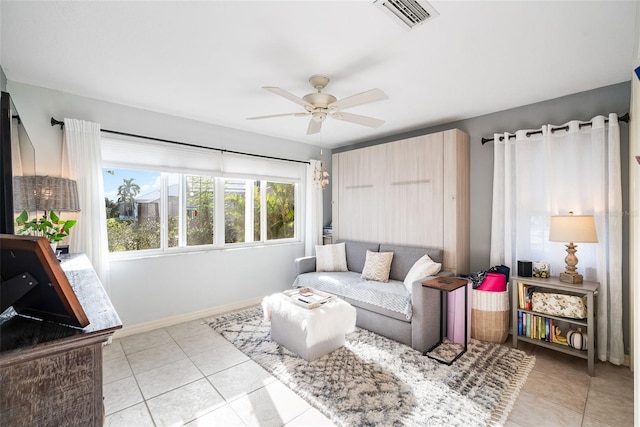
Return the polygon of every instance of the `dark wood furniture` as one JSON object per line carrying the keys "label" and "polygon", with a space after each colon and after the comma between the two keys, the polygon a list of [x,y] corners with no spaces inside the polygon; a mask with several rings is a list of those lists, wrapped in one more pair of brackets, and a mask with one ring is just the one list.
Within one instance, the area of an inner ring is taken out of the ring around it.
{"label": "dark wood furniture", "polygon": [[87,257],[81,254],[62,255],[62,267],[90,323],[84,329],[18,315],[11,307],[0,315],[0,426],[24,425],[35,426],[102,426],[104,418],[102,387],[102,347],[116,329],[122,328],[122,323]]}
{"label": "dark wood furniture", "polygon": [[[441,313],[440,320],[440,341],[424,353],[426,356],[443,364],[450,365],[463,355],[467,350],[468,345],[467,340],[468,321],[467,317],[468,297],[468,293],[466,287],[468,283],[467,279],[452,277],[438,277],[422,282],[422,286],[439,290],[440,294]],[[464,314],[465,318],[464,339],[464,343],[463,350],[458,353],[452,360],[443,360],[437,357],[432,356],[428,354],[442,344],[444,336],[444,318],[447,311],[446,299],[443,298],[443,294],[452,292],[464,287],[465,301]]]}

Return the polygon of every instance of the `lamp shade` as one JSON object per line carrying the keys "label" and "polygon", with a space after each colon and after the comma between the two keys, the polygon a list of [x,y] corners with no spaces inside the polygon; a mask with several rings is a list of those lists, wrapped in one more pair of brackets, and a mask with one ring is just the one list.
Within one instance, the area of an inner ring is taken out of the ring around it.
{"label": "lamp shade", "polygon": [[64,178],[45,176],[16,176],[14,179],[14,211],[20,211],[51,210],[55,211],[76,212],[80,211],[78,194],[76,181]]}
{"label": "lamp shade", "polygon": [[580,243],[594,243],[598,242],[594,218],[592,215],[561,215],[557,216],[551,216],[549,241]]}

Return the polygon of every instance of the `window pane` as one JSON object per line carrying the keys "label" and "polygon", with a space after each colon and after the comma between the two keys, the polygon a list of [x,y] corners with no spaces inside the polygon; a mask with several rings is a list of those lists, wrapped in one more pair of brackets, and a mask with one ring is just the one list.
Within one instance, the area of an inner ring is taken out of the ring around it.
{"label": "window pane", "polygon": [[105,203],[107,222],[109,252],[131,251],[149,249],[156,249],[160,247],[160,187],[161,177],[159,172],[154,172],[104,168],[103,173],[105,196]]}
{"label": "window pane", "polygon": [[295,199],[295,184],[285,183],[267,182],[266,198],[267,210],[267,240],[290,238],[295,237],[295,211],[294,207]]}
{"label": "window pane", "polygon": [[167,174],[167,210],[167,220],[168,224],[167,235],[167,246],[171,248],[180,246],[180,187],[182,183],[181,175],[175,174]]}
{"label": "window pane", "polygon": [[260,181],[253,181],[254,189],[253,187],[254,201],[254,209],[253,220],[254,234],[253,241],[258,242],[261,240],[261,227],[260,229],[261,221],[261,202],[260,185]]}
{"label": "window pane", "polygon": [[245,196],[246,180],[237,180],[227,179],[225,182],[225,243],[237,243],[245,241],[245,202]]}
{"label": "window pane", "polygon": [[213,244],[214,240],[214,179],[210,177],[194,176],[186,176],[186,216],[187,246],[191,246]]}

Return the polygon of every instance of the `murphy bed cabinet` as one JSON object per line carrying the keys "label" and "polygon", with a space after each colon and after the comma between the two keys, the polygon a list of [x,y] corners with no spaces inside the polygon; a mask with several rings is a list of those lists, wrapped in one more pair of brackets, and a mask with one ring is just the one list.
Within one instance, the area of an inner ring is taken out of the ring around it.
{"label": "murphy bed cabinet", "polygon": [[443,269],[458,274],[469,274],[469,170],[470,160],[469,135],[457,129],[445,131],[338,153],[332,155],[332,220],[334,241],[343,239],[444,248]]}
{"label": "murphy bed cabinet", "polygon": [[[512,308],[512,328],[513,347],[518,348],[518,341],[526,342],[582,358],[587,360],[588,374],[594,377],[595,346],[594,342],[595,330],[595,307],[597,291],[599,286],[598,282],[585,281],[581,284],[571,284],[560,281],[558,277],[542,278],[537,278],[512,276],[510,280],[511,284]],[[526,287],[535,287],[539,292],[569,294],[587,297],[587,319],[578,319],[549,315],[526,309],[520,306],[518,288],[520,282]],[[550,319],[560,325],[564,325],[563,334],[566,338],[568,329],[578,330],[578,328],[587,333],[587,350],[574,349],[566,345],[550,342],[535,338],[527,337],[525,331],[520,335],[518,319],[519,313],[545,319]]]}

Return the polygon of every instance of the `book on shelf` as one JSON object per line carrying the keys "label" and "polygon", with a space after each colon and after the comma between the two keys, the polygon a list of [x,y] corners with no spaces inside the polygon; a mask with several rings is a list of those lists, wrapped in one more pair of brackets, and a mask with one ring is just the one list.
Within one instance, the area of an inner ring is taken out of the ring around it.
{"label": "book on shelf", "polygon": [[518,306],[520,309],[531,310],[531,305],[532,295],[536,288],[535,286],[527,285],[521,282],[517,282],[518,292]]}
{"label": "book on shelf", "polygon": [[[554,342],[555,329],[554,328],[553,319],[546,317],[546,316],[528,312],[518,311],[518,335],[547,342]],[[519,309],[529,311],[532,309],[531,304],[533,294],[538,287],[532,285],[528,285],[522,282],[517,282],[518,302]]]}
{"label": "book on shelf", "polygon": [[518,322],[517,327],[518,335],[529,338],[562,345],[567,345],[566,338],[562,336],[562,332],[558,326],[554,323],[554,319],[543,316],[539,316],[532,313],[522,312],[518,312]]}

